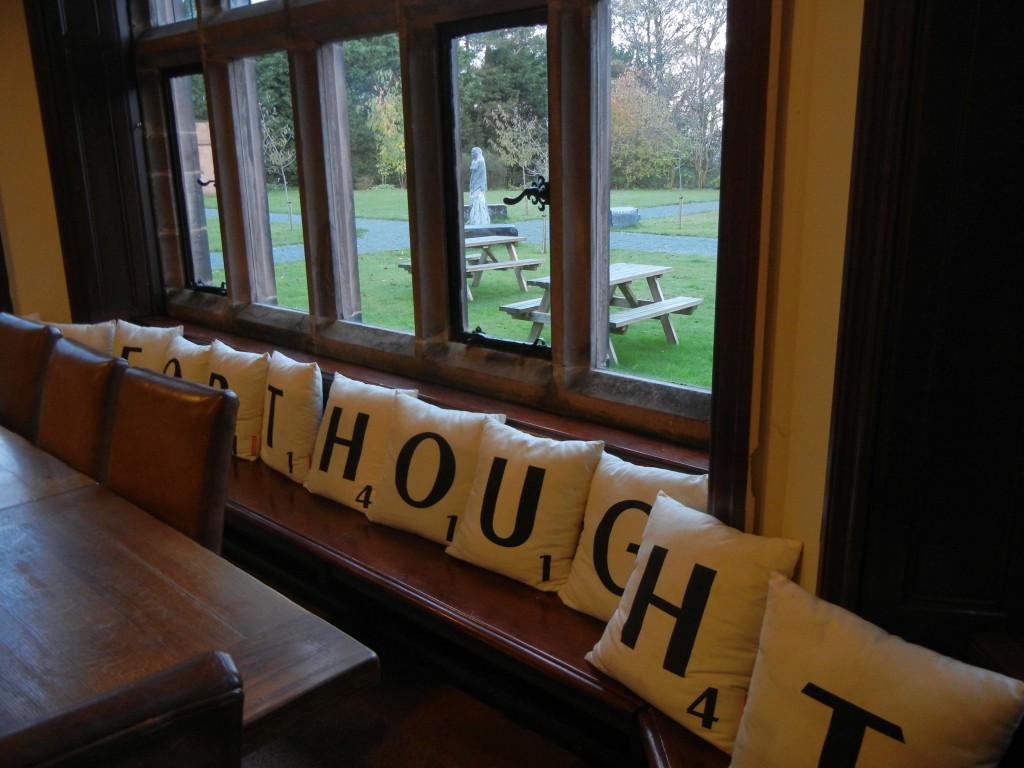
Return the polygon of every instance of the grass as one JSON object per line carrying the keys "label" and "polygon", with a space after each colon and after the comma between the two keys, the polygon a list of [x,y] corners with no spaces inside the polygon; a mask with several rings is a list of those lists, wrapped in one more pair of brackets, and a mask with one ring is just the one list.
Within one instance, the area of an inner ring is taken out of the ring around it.
{"label": "grass", "polygon": [[[674,268],[660,279],[665,296],[698,296],[705,300],[691,315],[671,315],[671,320],[681,343],[677,346],[668,345],[659,320],[646,320],[630,326],[626,334],[611,336],[619,361],[614,370],[644,378],[710,388],[711,377],[717,260],[706,256],[613,250],[610,260],[662,264]],[[364,323],[409,332],[414,330],[411,275],[397,264],[410,258],[407,250],[359,254],[359,269]],[[539,288],[531,287],[522,294],[511,270],[484,272],[480,285],[472,289],[474,300],[468,305],[469,328],[481,327],[489,336],[525,341],[531,325],[499,310],[500,305],[542,295]],[[718,212],[685,213],[686,203],[718,198],[715,190],[688,190],[682,228],[676,216],[641,220],[639,224],[623,230],[653,234],[717,237]],[[303,260],[275,264],[279,305],[303,311],[308,310],[308,293]],[[357,217],[407,219],[404,190],[369,190],[356,193]],[[640,190],[616,192],[612,195],[613,205],[644,207],[679,204],[677,190]],[[275,245],[302,243],[301,226],[289,230],[286,224],[272,224],[272,235]],[[523,243],[517,248],[521,258],[549,258],[537,244]],[[211,251],[220,249],[217,217],[209,216]],[[528,276],[549,274],[547,262],[536,270],[523,272]],[[213,275],[214,285],[224,279],[222,271]],[[284,199],[271,200],[271,210]],[[550,325],[542,337],[550,340]]]}

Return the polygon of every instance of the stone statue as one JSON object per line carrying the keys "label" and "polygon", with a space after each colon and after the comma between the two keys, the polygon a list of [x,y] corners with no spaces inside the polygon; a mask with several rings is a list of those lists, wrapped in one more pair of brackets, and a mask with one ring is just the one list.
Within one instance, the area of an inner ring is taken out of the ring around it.
{"label": "stone statue", "polygon": [[486,166],[482,151],[479,147],[472,147],[469,180],[469,205],[468,224],[472,226],[490,225],[490,217],[488,205],[486,201],[487,179]]}

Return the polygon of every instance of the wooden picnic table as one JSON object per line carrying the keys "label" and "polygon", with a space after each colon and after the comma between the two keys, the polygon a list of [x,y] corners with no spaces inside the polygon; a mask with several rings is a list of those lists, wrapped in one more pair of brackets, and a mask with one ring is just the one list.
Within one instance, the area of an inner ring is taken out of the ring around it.
{"label": "wooden picnic table", "polygon": [[[611,313],[609,319],[609,329],[611,333],[624,334],[630,325],[641,320],[658,318],[661,322],[668,343],[676,345],[680,342],[670,319],[670,314],[690,314],[703,302],[703,298],[682,296],[666,298],[660,284],[660,277],[673,269],[669,266],[638,264],[617,262],[609,266],[609,303],[611,307],[625,308]],[[550,275],[529,279],[527,284],[543,288],[542,297],[503,305],[499,308],[515,318],[533,322],[528,337],[528,342],[533,343],[539,338],[545,325],[550,323]],[[636,296],[632,282],[645,279],[651,298]],[[614,364],[618,362],[614,347],[609,339],[609,357]]]}
{"label": "wooden picnic table", "polygon": [[[465,239],[466,263],[465,269],[467,277],[472,274],[472,285],[467,287],[467,298],[473,300],[471,288],[479,285],[483,272],[494,270],[513,270],[521,291],[527,292],[527,284],[521,270],[534,270],[544,263],[544,259],[519,259],[515,244],[526,240],[526,236],[479,236]],[[502,244],[506,247],[508,259],[500,259],[493,250]],[[412,272],[412,262],[403,262],[398,265],[407,271]],[[476,253],[470,253],[471,250],[480,251]]]}

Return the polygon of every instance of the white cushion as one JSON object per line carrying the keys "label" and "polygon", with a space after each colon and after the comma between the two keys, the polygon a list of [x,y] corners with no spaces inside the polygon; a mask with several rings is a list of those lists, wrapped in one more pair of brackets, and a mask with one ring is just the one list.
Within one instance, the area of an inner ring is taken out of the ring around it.
{"label": "white cushion", "polygon": [[266,464],[299,483],[303,483],[308,475],[314,446],[323,409],[321,372],[317,364],[297,362],[274,350],[267,373],[263,413],[263,437],[259,456]]}
{"label": "white cushion", "polygon": [[761,640],[746,707],[738,733],[732,765],[738,768],[814,768],[818,766],[884,766],[888,768],[964,768],[997,765],[1024,713],[1024,683],[952,659],[895,637],[849,612],[814,596],[778,574],[771,581]]}
{"label": "white cushion", "polygon": [[209,373],[208,383],[212,386],[233,390],[239,402],[235,431],[234,456],[250,461],[259,458],[263,427],[264,400],[266,393],[266,381],[270,358],[269,353],[256,353],[237,351],[217,340],[213,340],[210,346]]}
{"label": "white cushion", "polygon": [[601,441],[562,441],[533,436],[491,419],[484,421],[476,473],[462,520],[447,551],[451,555],[505,575],[545,591],[556,591],[566,580],[581,530],[582,518],[591,479],[603,449]]}
{"label": "white cushion", "polygon": [[114,337],[114,355],[125,358],[130,365],[161,372],[167,360],[167,350],[172,338],[183,336],[183,326],[178,326],[169,328],[141,326],[118,319],[115,324]]}
{"label": "white cushion", "polygon": [[635,564],[622,598],[598,643],[587,657],[597,668],[618,680],[673,719],[726,752],[731,751],[755,658],[770,574],[776,570],[792,576],[801,552],[801,543],[743,533],[706,514],[690,509],[660,493],[652,508]]}
{"label": "white cushion", "polygon": [[50,323],[55,327],[67,338],[78,342],[104,354],[114,355],[115,320],[89,324],[65,323]]}
{"label": "white cushion", "polygon": [[315,437],[314,460],[304,486],[311,492],[334,500],[361,511],[367,511],[376,500],[376,485],[383,471],[397,391],[386,387],[357,381],[335,372],[320,429]]}
{"label": "white cushion", "polygon": [[196,344],[182,337],[174,337],[168,346],[167,359],[161,371],[167,375],[202,384],[208,385],[210,377],[210,368],[211,346],[206,344]]}
{"label": "white cushion", "polygon": [[372,521],[409,531],[436,542],[446,544],[451,541],[465,507],[475,475],[480,440],[485,419],[502,417],[442,408],[401,394],[396,400],[387,453],[377,490],[376,502],[366,508],[367,517]]}
{"label": "white cushion", "polygon": [[633,568],[635,557],[651,507],[660,491],[691,508],[701,511],[707,510],[708,483],[706,475],[694,475],[653,467],[639,466],[606,453],[602,457],[592,481],[583,520],[583,530],[567,582],[559,591],[559,596],[566,605],[607,622],[617,607],[626,582]]}

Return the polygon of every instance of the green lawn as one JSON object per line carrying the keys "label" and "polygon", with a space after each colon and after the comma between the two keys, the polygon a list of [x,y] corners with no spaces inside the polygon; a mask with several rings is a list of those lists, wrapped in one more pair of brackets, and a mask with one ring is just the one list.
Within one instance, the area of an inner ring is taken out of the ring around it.
{"label": "green lawn", "polygon": [[[611,336],[619,361],[613,369],[640,377],[710,388],[711,377],[717,260],[703,256],[612,250],[611,260],[663,264],[674,268],[660,279],[665,296],[698,296],[705,300],[691,315],[671,315],[672,322],[681,343],[677,346],[668,345],[660,321],[648,320],[631,325],[625,334]],[[413,331],[411,275],[397,264],[410,259],[407,250],[360,254],[359,271],[365,323],[409,332]],[[469,328],[479,327],[490,336],[525,341],[531,324],[514,318],[499,310],[500,305],[540,295],[540,288],[530,287],[526,295],[519,290],[513,272],[484,272],[480,285],[472,289],[474,299],[469,306]],[[641,221],[637,226],[624,229],[654,234],[717,237],[718,212],[685,214],[686,202],[717,199],[717,190],[688,190],[681,229],[677,216]],[[369,190],[355,193],[358,217],[406,219],[404,190]],[[302,260],[275,265],[280,305],[305,311],[308,307],[306,277]],[[612,193],[613,205],[641,207],[678,204],[678,191],[639,190]],[[301,227],[289,230],[286,223],[271,226],[275,246],[302,242]],[[537,244],[523,243],[517,248],[521,258],[549,258]],[[219,238],[216,217],[210,217],[211,250],[218,250]],[[546,262],[536,271],[523,273],[528,276],[549,274]],[[222,272],[213,276],[214,284],[224,279]],[[551,340],[548,327],[544,338]],[[272,209],[280,202],[271,200]],[[497,200],[498,192],[488,196]]]}

